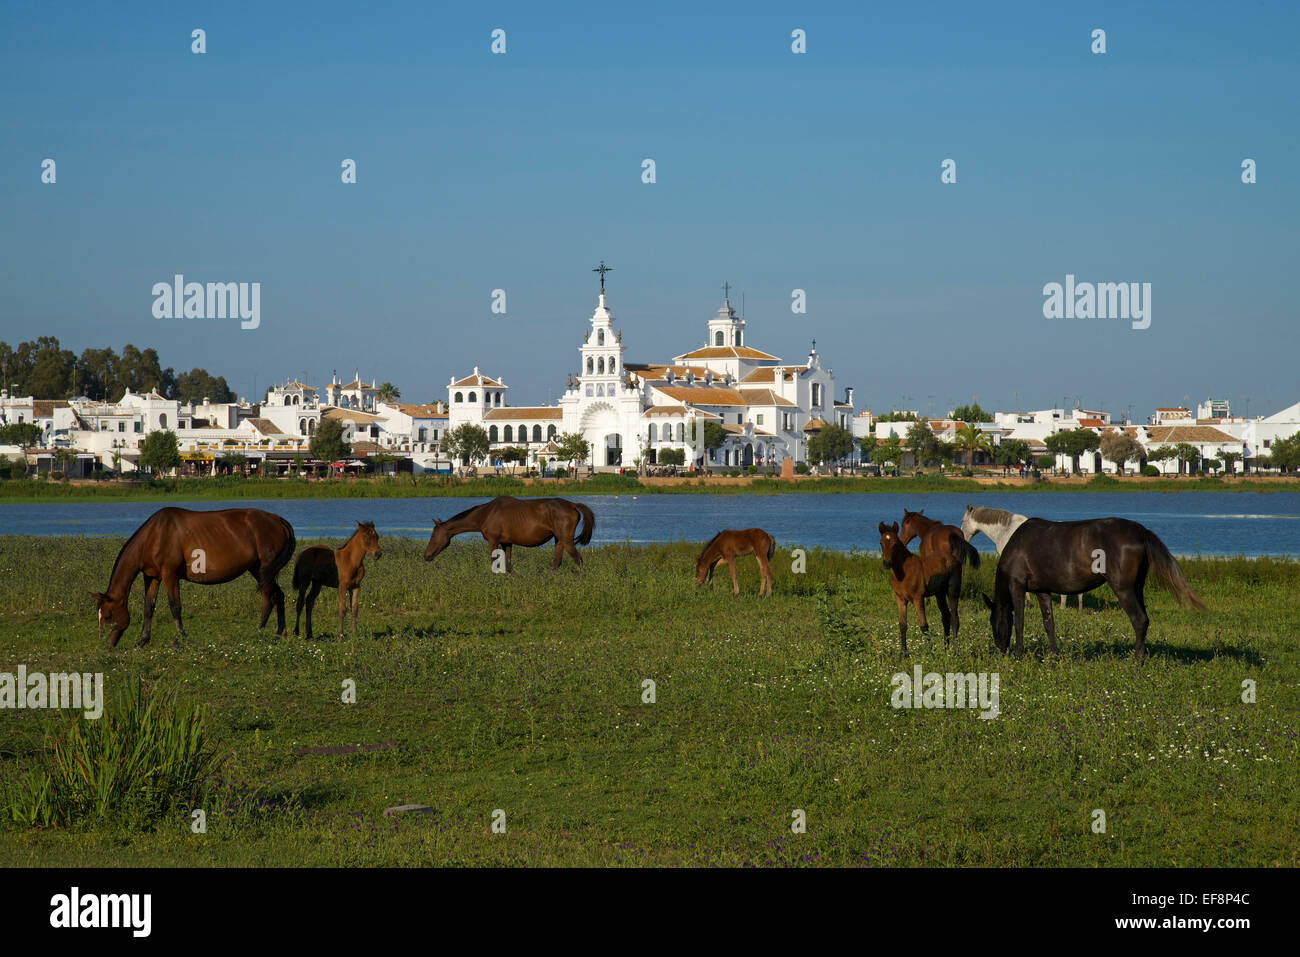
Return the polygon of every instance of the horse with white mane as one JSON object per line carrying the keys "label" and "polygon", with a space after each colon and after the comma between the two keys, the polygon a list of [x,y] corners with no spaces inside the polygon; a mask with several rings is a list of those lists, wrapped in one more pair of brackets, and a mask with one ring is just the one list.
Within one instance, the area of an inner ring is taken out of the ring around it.
{"label": "horse with white mane", "polygon": [[[977,532],[982,532],[992,541],[999,556],[1014,532],[1027,520],[1027,516],[1005,510],[986,507],[977,507],[967,504],[961,524],[961,530],[968,543]],[[1077,597],[1079,611],[1083,609],[1083,597],[1081,592]],[[1065,608],[1065,595],[1060,598],[1062,608]]]}
{"label": "horse with white mane", "polygon": [[1027,520],[1027,516],[1000,509],[974,506],[967,504],[961,523],[961,530],[968,543],[977,532],[983,532],[994,544],[996,550],[999,556],[1012,534]]}

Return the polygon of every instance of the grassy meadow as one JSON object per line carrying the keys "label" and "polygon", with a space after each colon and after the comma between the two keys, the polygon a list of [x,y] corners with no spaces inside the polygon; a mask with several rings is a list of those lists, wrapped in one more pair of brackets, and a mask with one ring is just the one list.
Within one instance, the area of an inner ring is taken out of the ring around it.
{"label": "grassy meadow", "polygon": [[[217,588],[182,584],[187,639],[178,646],[165,600],[157,605],[152,644],[138,648],[141,582],[133,590],[132,625],[111,653],[98,638],[90,591],[103,589],[119,540],[0,536],[0,670],[105,672],[106,694],[137,677],[207,708],[207,730],[221,752],[205,796],[206,834],[191,833],[189,807],[177,807],[153,828],[118,821],[43,830],[0,820],[0,866],[398,865],[1049,866],[1294,866],[1300,863],[1300,602],[1300,562],[1188,559],[1183,570],[1211,610],[1181,609],[1159,585],[1148,586],[1150,659],[1134,662],[1132,629],[1107,588],[1088,595],[1086,611],[1056,610],[1063,654],[1048,659],[1037,607],[1028,610],[1024,660],[996,654],[978,590],[991,591],[994,561],[967,575],[961,636],[945,650],[933,602],[931,636],[909,629],[910,662],[900,659],[895,607],[878,556],[809,551],[800,575],[784,547],[774,557],[775,597],[759,601],[755,561],[740,559],[741,595],[733,598],[725,567],[708,590],[693,584],[694,545],[589,548],[582,571],[549,572],[551,550],[515,549],[515,575],[491,575],[484,543],[465,537],[427,565],[417,542],[386,538],[381,562],[367,561],[359,637],[337,637],[335,592],[321,591],[313,643],[256,629],[258,599],[250,577]],[[984,721],[972,710],[904,710],[891,707],[891,676],[917,664],[932,672],[998,672],[1001,714]],[[16,793],[70,718],[67,713],[0,709],[0,796]],[[410,803],[432,805],[431,812],[385,818],[383,808]],[[792,810],[806,811],[807,833],[791,833]],[[1256,703],[1242,703],[1244,679],[1256,681]],[[344,680],[355,681],[356,704],[342,703]],[[1105,833],[1091,830],[1095,809],[1106,812]],[[642,702],[644,680],[655,681],[655,703]],[[496,809],[505,812],[505,834],[491,830]]]}

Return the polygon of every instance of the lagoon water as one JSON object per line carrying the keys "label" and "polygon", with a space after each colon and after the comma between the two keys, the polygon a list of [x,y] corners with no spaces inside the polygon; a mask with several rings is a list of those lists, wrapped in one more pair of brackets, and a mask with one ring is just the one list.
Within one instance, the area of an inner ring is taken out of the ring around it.
{"label": "lagoon water", "polygon": [[[592,507],[597,519],[593,544],[705,541],[721,528],[763,527],[775,536],[780,547],[824,547],[846,551],[878,551],[878,521],[901,521],[904,506],[958,525],[967,501],[1057,521],[1109,516],[1125,517],[1148,526],[1178,555],[1300,555],[1300,493],[1200,492],[1045,492],[1037,493],[962,494],[804,493],[773,495],[660,494],[572,496]],[[332,538],[342,540],[352,532],[354,520],[374,520],[381,535],[428,539],[433,517],[446,518],[487,499],[453,498],[246,500],[223,502],[176,502],[178,506],[202,510],[254,506],[282,515],[293,524],[299,539]],[[0,504],[0,534],[110,536],[124,539],[165,502],[108,501],[83,503]],[[976,536],[975,542],[982,551],[993,551],[985,535]]]}

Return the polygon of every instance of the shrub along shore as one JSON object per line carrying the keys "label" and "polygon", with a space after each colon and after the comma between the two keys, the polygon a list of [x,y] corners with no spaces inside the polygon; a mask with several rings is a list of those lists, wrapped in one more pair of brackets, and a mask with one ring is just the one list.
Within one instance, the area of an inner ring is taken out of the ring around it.
{"label": "shrub along shore", "polygon": [[445,476],[392,476],[319,480],[227,476],[133,481],[63,482],[34,479],[0,482],[0,503],[38,503],[46,501],[292,499],[434,497],[553,496],[644,494],[924,493],[1087,492],[1105,491],[1198,492],[1232,491],[1253,492],[1300,491],[1300,478],[1290,476],[1217,478],[1203,477],[1168,478],[1092,476],[1026,480],[1002,476],[949,477],[935,474],[895,477],[857,476],[780,478],[761,476],[703,478],[696,476],[638,478],[630,475],[599,474],[581,479],[540,479],[496,476],[463,479]]}

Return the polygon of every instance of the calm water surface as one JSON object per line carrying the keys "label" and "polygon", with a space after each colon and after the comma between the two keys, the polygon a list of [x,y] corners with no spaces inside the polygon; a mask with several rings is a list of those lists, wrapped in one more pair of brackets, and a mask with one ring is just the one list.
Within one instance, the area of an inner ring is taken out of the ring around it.
{"label": "calm water surface", "polygon": [[[1141,523],[1154,530],[1177,555],[1300,555],[1300,493],[1185,492],[1181,493],[1055,492],[980,495],[952,494],[874,494],[870,493],[755,495],[667,494],[573,497],[590,505],[598,519],[593,543],[705,541],[721,528],[763,527],[777,538],[779,545],[870,551],[878,550],[878,521],[901,521],[904,506],[958,525],[967,501],[1058,521],[1118,515]],[[176,504],[197,510],[255,506],[282,515],[293,524],[299,539],[347,537],[358,520],[373,520],[382,535],[427,539],[434,516],[443,519],[487,499],[453,498],[412,498],[404,499],[249,500]],[[126,536],[166,503],[152,502],[0,504],[0,534]],[[982,534],[974,540],[981,550],[992,552],[992,545]]]}

